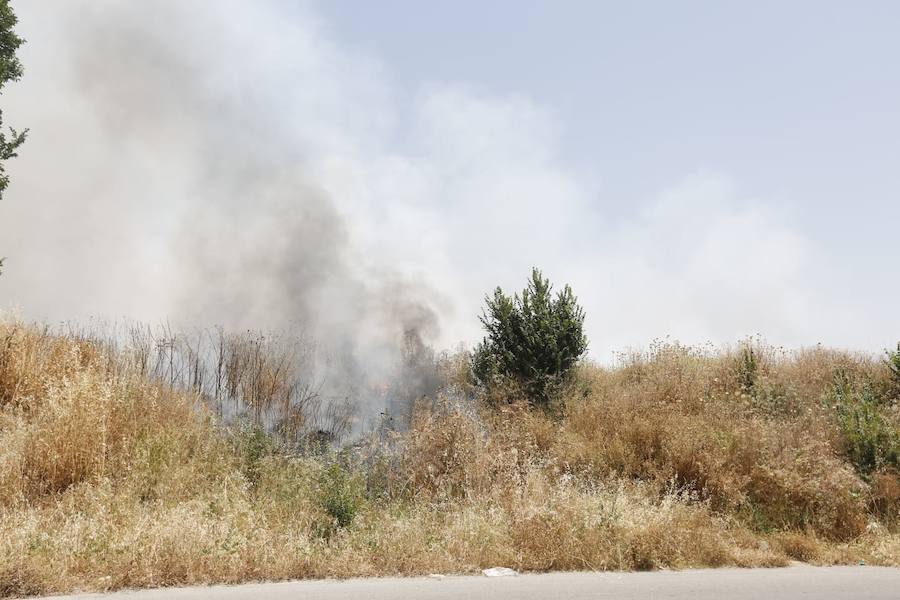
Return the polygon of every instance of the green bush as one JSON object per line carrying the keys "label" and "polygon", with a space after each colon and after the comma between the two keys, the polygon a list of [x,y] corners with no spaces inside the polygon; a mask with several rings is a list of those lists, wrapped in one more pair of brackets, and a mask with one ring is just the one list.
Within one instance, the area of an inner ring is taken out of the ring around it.
{"label": "green bush", "polygon": [[887,357],[884,362],[889,371],[889,384],[890,386],[889,393],[893,399],[900,400],[900,342],[898,342],[896,350],[886,352]]}
{"label": "green bush", "polygon": [[735,369],[735,377],[739,386],[743,392],[748,393],[752,392],[758,380],[759,362],[755,352],[751,344],[747,343],[742,348]]}
{"label": "green bush", "polygon": [[527,286],[520,295],[508,296],[498,287],[492,297],[486,297],[486,307],[480,320],[488,334],[474,352],[471,369],[479,383],[490,386],[502,381],[512,381],[522,386],[530,402],[537,405],[548,406],[557,385],[566,379],[570,372],[587,350],[587,339],[583,332],[584,313],[568,284],[554,298],[551,284],[534,268]]}
{"label": "green bush", "polygon": [[259,481],[262,470],[262,461],[275,453],[276,447],[271,437],[261,426],[251,425],[241,429],[238,434],[238,448],[241,461],[241,469],[245,477],[252,487],[256,486]]}
{"label": "green bush", "polygon": [[861,389],[855,389],[845,374],[840,372],[836,375],[832,393],[838,424],[843,440],[847,457],[862,476],[868,477],[873,473],[885,468],[900,468],[900,433],[897,429],[883,413],[882,404],[870,385],[863,385]]}
{"label": "green bush", "polygon": [[331,518],[334,526],[341,528],[348,527],[352,522],[365,501],[365,484],[358,475],[352,473],[335,461],[329,465],[322,473],[320,480],[320,499],[321,505]]}

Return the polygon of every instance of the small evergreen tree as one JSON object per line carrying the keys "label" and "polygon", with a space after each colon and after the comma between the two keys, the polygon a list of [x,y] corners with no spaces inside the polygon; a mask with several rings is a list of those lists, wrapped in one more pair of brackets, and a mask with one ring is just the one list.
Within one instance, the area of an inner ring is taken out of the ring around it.
{"label": "small evergreen tree", "polygon": [[551,401],[554,389],[568,377],[571,371],[587,350],[588,342],[583,330],[584,313],[568,284],[554,298],[551,285],[538,269],[533,269],[529,282],[520,295],[508,296],[498,287],[492,297],[486,297],[486,307],[480,319],[487,333],[482,343],[476,348],[472,362],[473,373],[479,383],[489,386],[505,380],[516,382],[522,386],[532,404],[546,406]]}
{"label": "small evergreen tree", "polygon": [[[23,69],[16,53],[24,40],[15,34],[13,29],[17,22],[17,18],[9,4],[9,0],[0,0],[0,94],[5,85],[9,82],[18,80],[22,75]],[[8,134],[2,131],[2,111],[0,111],[0,200],[9,182],[9,178],[5,171],[5,161],[17,156],[17,150],[25,141],[27,130],[19,132],[11,128]],[[4,260],[0,257],[0,270]]]}

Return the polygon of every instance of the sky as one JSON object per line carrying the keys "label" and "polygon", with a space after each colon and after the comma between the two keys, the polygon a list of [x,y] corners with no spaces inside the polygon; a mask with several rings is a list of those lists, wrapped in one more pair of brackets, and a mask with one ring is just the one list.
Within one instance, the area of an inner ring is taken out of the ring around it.
{"label": "sky", "polygon": [[479,340],[479,306],[496,285],[516,291],[536,265],[558,286],[569,282],[586,310],[592,356],[600,361],[666,336],[690,344],[730,344],[752,334],[791,348],[819,343],[876,352],[900,340],[897,232],[900,216],[900,5],[893,2],[561,2],[265,1],[204,2],[49,1],[13,2],[27,45],[20,51],[27,75],[0,96],[5,123],[32,129],[27,144],[8,168],[12,182],[0,206],[0,254],[9,257],[0,280],[0,306],[26,317],[53,321],[93,317],[221,323],[229,327],[276,327],[296,319],[323,336],[378,338],[365,353],[383,352],[398,328],[421,327],[428,342],[443,348]]}

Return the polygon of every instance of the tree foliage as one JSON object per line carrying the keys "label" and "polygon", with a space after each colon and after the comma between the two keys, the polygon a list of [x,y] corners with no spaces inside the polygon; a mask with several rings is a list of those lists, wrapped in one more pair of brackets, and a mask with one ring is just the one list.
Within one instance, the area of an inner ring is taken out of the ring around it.
{"label": "tree foliage", "polygon": [[508,296],[498,287],[492,296],[486,297],[486,305],[481,320],[487,334],[474,353],[472,364],[474,374],[479,383],[489,386],[504,380],[510,380],[521,385],[533,404],[546,406],[550,402],[554,388],[564,380],[587,350],[588,341],[583,331],[584,313],[568,284],[554,296],[550,282],[537,269],[533,269],[529,282],[520,295]]}
{"label": "tree foliage", "polygon": [[[14,31],[17,20],[8,0],[0,0],[0,94],[7,83],[18,80],[23,75],[23,68],[16,54],[17,50],[25,42]],[[0,110],[0,200],[9,182],[9,178],[5,170],[5,161],[16,156],[19,147],[25,142],[27,130],[19,132],[10,127],[8,133],[3,131],[3,116]],[[0,267],[2,267],[2,259],[0,259]]]}

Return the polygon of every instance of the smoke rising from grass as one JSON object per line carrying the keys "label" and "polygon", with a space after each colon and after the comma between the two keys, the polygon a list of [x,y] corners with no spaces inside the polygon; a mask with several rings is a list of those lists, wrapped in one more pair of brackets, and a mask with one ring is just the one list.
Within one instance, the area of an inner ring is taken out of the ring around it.
{"label": "smoke rising from grass", "polygon": [[143,176],[168,178],[169,153],[188,154],[192,172],[167,206],[177,213],[168,241],[174,253],[171,313],[190,322],[218,322],[232,328],[272,328],[295,322],[341,342],[355,339],[388,343],[410,328],[432,338],[438,323],[422,285],[412,285],[395,273],[376,273],[355,267],[346,221],[329,195],[307,172],[304,141],[282,122],[282,115],[270,111],[270,98],[280,88],[259,89],[255,73],[245,74],[228,53],[241,54],[241,43],[230,45],[228,23],[221,23],[208,39],[195,39],[209,15],[171,5],[162,11],[177,22],[147,23],[145,11],[118,3],[92,15],[75,45],[76,75],[108,135],[139,144],[158,155],[157,172],[140,171]]}
{"label": "smoke rising from grass", "polygon": [[4,114],[32,130],[21,156],[9,164],[12,184],[0,209],[0,255],[9,256],[0,284],[0,308],[18,305],[29,318],[79,319],[92,315],[260,329],[299,325],[374,372],[395,361],[404,332],[412,329],[441,348],[481,337],[477,317],[484,294],[497,286],[518,290],[532,266],[541,266],[555,284],[570,283],[587,311],[586,328],[596,359],[666,334],[688,343],[725,343],[759,332],[778,344],[799,345],[821,341],[872,348],[894,343],[885,333],[882,297],[858,295],[853,272],[836,273],[789,208],[751,197],[725,174],[701,170],[653,198],[625,199],[602,193],[602,173],[578,171],[562,154],[557,118],[525,96],[475,88],[454,82],[424,81],[406,89],[377,61],[346,46],[307,6],[275,1],[199,3],[164,0],[150,4],[114,0],[19,2],[25,78],[3,94]]}
{"label": "smoke rising from grass", "polygon": [[[309,155],[317,155],[307,138],[317,122],[291,123],[292,101],[302,103],[304,95],[295,80],[308,80],[309,71],[328,67],[329,53],[311,30],[273,31],[281,45],[276,53],[260,47],[271,28],[249,24],[244,20],[272,17],[236,3],[217,5],[222,11],[178,2],[161,2],[151,11],[133,2],[69,2],[22,12],[23,27],[39,30],[30,56],[31,100],[43,105],[33,126],[41,159],[28,161],[17,174],[29,197],[17,201],[46,203],[42,219],[20,219],[32,234],[47,235],[51,259],[54,279],[49,283],[25,240],[13,240],[23,266],[15,283],[36,286],[26,297],[30,314],[69,318],[93,315],[172,320],[178,326],[223,326],[230,330],[282,330],[293,327],[312,334],[326,356],[336,357],[343,366],[337,377],[359,381],[326,384],[337,397],[347,388],[385,377],[398,361],[405,337],[412,335],[429,344],[439,334],[439,320],[432,304],[441,300],[425,282],[381,264],[377,270],[363,261],[341,208],[310,171]],[[48,142],[55,135],[64,151]]]}

